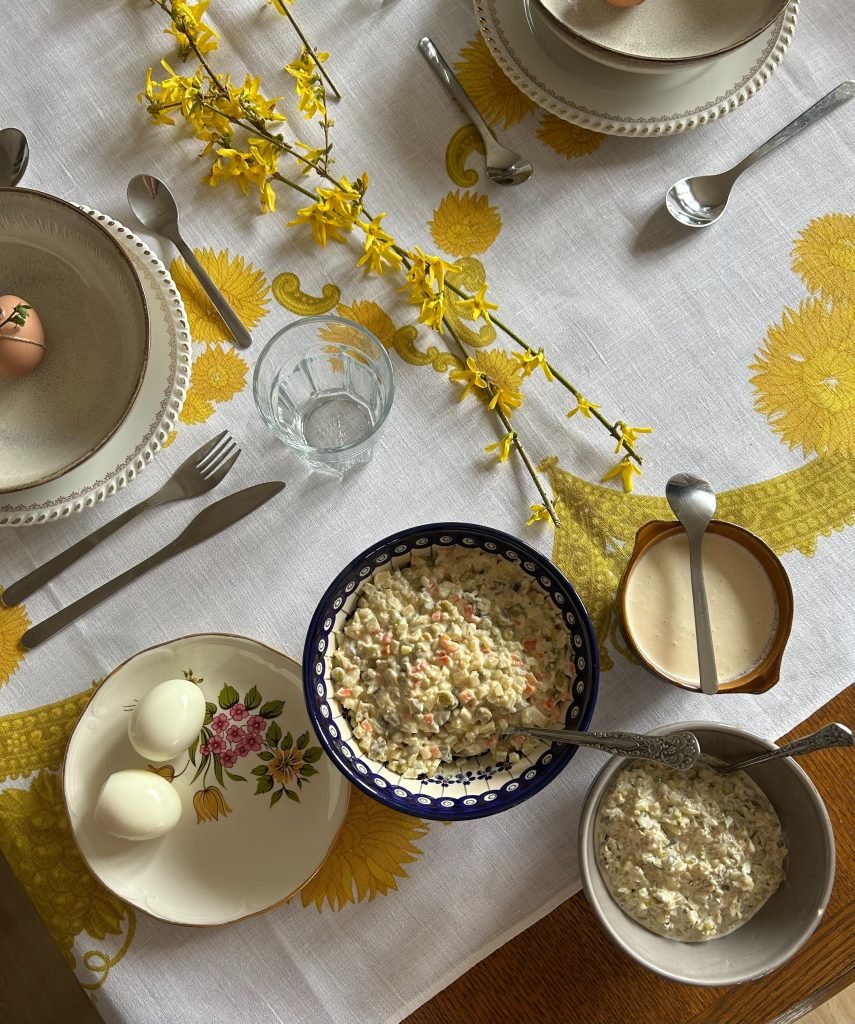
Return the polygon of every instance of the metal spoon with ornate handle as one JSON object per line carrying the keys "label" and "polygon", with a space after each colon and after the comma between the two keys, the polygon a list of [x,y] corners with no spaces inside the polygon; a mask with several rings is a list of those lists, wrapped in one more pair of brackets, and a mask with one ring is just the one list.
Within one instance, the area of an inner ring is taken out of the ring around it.
{"label": "metal spoon with ornate handle", "polygon": [[701,752],[697,738],[692,732],[678,732],[663,736],[648,735],[626,732],[590,733],[564,729],[547,729],[531,727],[514,727],[503,730],[502,735],[507,736],[523,735],[542,739],[546,741],[578,746],[587,746],[613,755],[631,757],[659,762],[680,771],[686,771],[697,762]]}
{"label": "metal spoon with ornate handle", "polygon": [[137,175],[130,182],[127,189],[128,203],[135,216],[148,229],[169,239],[177,248],[213,304],[238,346],[247,349],[252,343],[251,335],[216,285],[208,275],[182,237],[178,228],[179,215],[175,199],[165,183],[152,175]]}
{"label": "metal spoon with ornate handle", "polygon": [[846,726],[840,723],[833,723],[809,735],[795,740],[781,747],[733,764],[723,765],[714,764],[720,774],[727,774],[778,758],[805,755],[824,749],[834,747],[850,747],[855,745],[852,731]]}

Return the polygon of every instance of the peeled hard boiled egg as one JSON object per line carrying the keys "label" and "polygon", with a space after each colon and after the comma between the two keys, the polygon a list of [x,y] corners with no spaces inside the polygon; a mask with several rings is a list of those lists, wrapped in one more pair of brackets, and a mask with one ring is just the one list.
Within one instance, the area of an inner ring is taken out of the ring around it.
{"label": "peeled hard boiled egg", "polygon": [[114,836],[130,840],[138,841],[156,838],[171,830],[179,821],[182,809],[181,799],[171,784],[155,773],[145,770],[132,769],[119,771],[110,775],[102,787],[95,807],[94,816],[99,825]]}
{"label": "peeled hard boiled egg", "polygon": [[172,679],[156,685],[139,701],[130,718],[128,729],[130,743],[141,756],[154,761],[168,761],[180,755],[199,734],[205,718],[205,699],[198,685],[185,679]]}

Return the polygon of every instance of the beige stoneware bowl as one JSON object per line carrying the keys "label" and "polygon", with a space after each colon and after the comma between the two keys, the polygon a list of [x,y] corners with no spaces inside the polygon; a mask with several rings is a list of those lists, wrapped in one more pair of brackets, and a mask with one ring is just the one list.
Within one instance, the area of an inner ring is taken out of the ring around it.
{"label": "beige stoneware bowl", "polygon": [[[782,966],[803,946],[819,924],[831,894],[835,870],[835,851],[831,823],[822,799],[805,772],[792,759],[783,758],[752,768],[749,774],[769,798],[779,816],[788,850],[785,881],[753,918],[731,933],[705,942],[685,943],[653,934],[627,916],[615,903],[601,874],[595,849],[595,828],[600,804],[618,770],[627,762],[624,758],[611,758],[595,779],[583,808],[579,840],[580,864],[585,894],[607,935],[626,953],[643,966],[671,980],[698,986],[734,985],[759,978]],[[697,734],[703,752],[730,762],[776,748],[774,743],[750,733],[719,723],[691,722],[675,724],[654,732],[659,735],[687,729]]]}
{"label": "beige stoneware bowl", "polygon": [[701,67],[753,40],[770,27],[783,15],[788,0],[652,0],[635,7],[617,8],[601,0],[532,0],[532,13],[537,20],[547,27],[566,45],[600,63],[620,70],[658,74]]}
{"label": "beige stoneware bowl", "polygon": [[0,494],[18,491],[56,479],[91,456],[115,433],[129,412],[140,389],[149,356],[149,319],[142,287],[131,261],[118,241],[94,219],[75,206],[60,199],[26,189],[0,187],[0,292],[21,296],[35,308],[43,322],[46,340],[45,355],[41,365],[26,378],[0,381]]}

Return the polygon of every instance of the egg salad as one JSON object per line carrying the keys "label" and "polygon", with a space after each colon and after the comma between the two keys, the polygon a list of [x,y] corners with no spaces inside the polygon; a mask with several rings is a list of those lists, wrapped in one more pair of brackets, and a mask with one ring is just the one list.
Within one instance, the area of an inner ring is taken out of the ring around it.
{"label": "egg salad", "polygon": [[605,882],[618,905],[629,916],[655,934],[687,942],[700,941],[723,935],[742,925],[756,913],[782,883],[787,850],[778,817],[767,797],[743,771],[723,776],[710,767],[700,764],[683,773],[649,761],[634,761],[621,769],[601,803],[596,836],[598,858]]}

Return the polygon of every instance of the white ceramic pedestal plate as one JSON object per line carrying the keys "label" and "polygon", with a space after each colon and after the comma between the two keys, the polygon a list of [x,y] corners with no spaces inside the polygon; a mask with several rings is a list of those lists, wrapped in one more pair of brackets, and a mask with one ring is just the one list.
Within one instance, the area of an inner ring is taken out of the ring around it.
{"label": "white ceramic pedestal plate", "polygon": [[559,40],[555,33],[534,18],[529,0],[474,0],[479,26],[486,43],[502,70],[522,91],[549,112],[569,122],[603,133],[631,137],[660,137],[680,133],[721,118],[747,101],[769,78],[781,62],[795,30],[799,4],[793,0],[773,27],[751,42],[700,69],[652,75],[620,71],[592,61]]}
{"label": "white ceramic pedestal plate", "polygon": [[127,251],[142,285],[150,320],[150,353],[143,381],[132,408],[111,438],[89,458],[61,476],[44,484],[0,496],[0,526],[21,526],[48,522],[80,512],[125,487],[152,459],[175,426],[189,383],[192,354],[185,312],[180,296],[166,268],[146,244],[116,221],[92,209],[80,207],[113,235]]}

